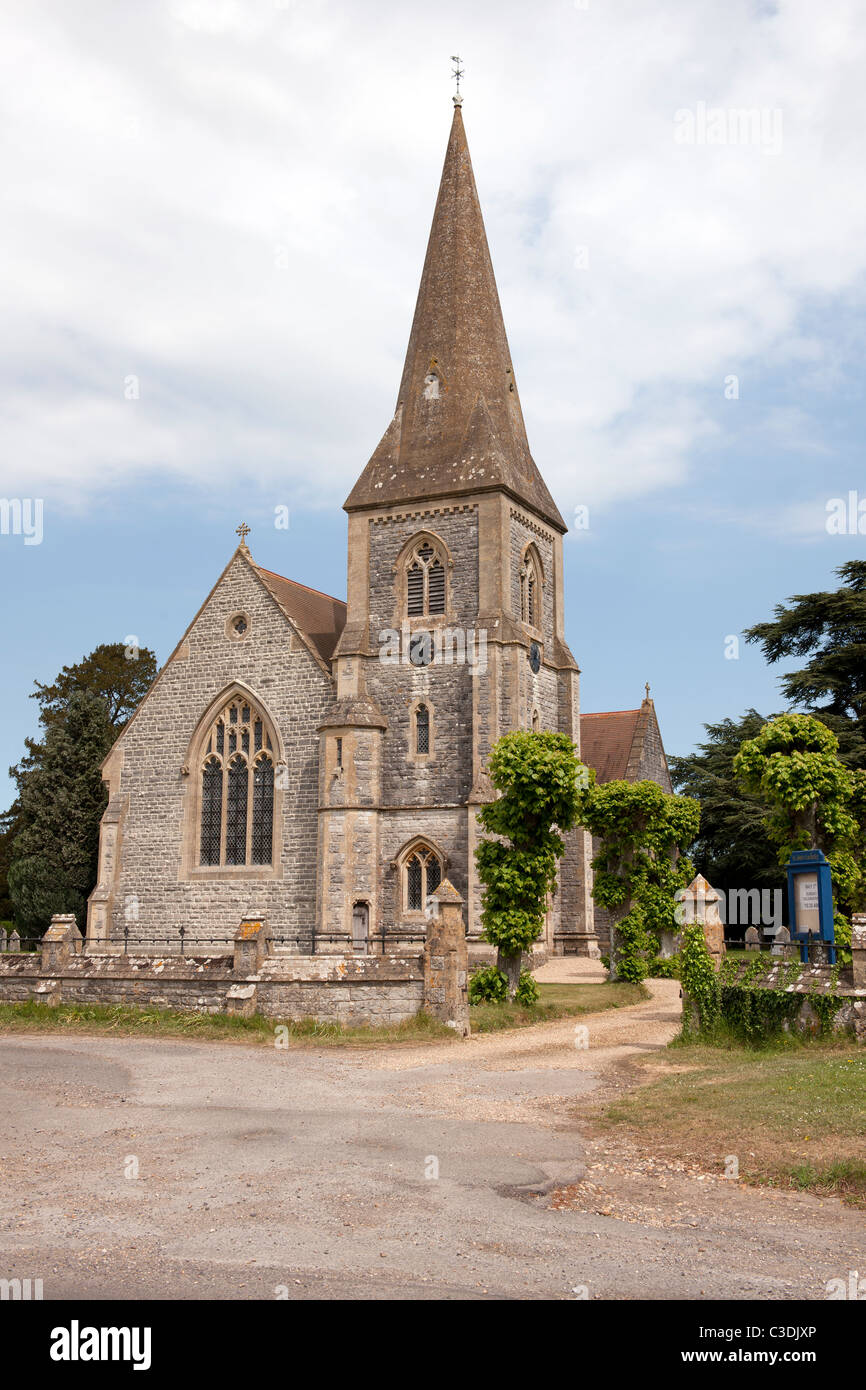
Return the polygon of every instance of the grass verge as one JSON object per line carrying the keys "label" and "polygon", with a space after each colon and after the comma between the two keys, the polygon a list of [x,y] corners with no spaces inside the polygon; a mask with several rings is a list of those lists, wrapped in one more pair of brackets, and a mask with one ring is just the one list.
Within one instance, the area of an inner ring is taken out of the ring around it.
{"label": "grass verge", "polygon": [[[287,1028],[286,1041],[298,1045],[340,1045],[360,1047],[407,1044],[456,1039],[454,1031],[424,1012],[398,1025],[352,1027],[313,1019],[279,1020],[256,1015],[249,1018],[219,1014],[195,1013],[116,1005],[61,1004],[56,1007],[30,1001],[16,1004],[0,1004],[0,1033],[25,1032],[95,1033],[119,1036],[155,1036],[242,1042],[261,1045],[274,1045],[277,1025]],[[509,1028],[518,1028],[565,1017],[597,1012],[638,1002],[649,995],[642,985],[621,984],[541,985],[539,1002],[529,1009],[516,1005],[481,1005],[470,1010],[472,1032],[482,1033]]]}
{"label": "grass verge", "polygon": [[686,1158],[722,1175],[731,1156],[736,1159],[740,1178],[752,1183],[842,1197],[848,1204],[866,1209],[866,1053],[856,1045],[835,1039],[752,1049],[732,1044],[725,1048],[683,1043],[650,1060],[634,1062],[641,1084],[593,1115],[599,1132],[616,1134],[661,1157]]}
{"label": "grass verge", "polygon": [[274,1046],[278,1025],[288,1030],[284,1037],[293,1044],[373,1046],[385,1043],[402,1044],[456,1038],[454,1031],[423,1012],[403,1023],[378,1027],[349,1027],[336,1023],[324,1023],[311,1018],[296,1020],[277,1020],[258,1015],[247,1018],[222,1014],[196,1013],[115,1005],[87,1005],[63,1004],[54,1007],[29,1001],[21,1004],[0,1004],[0,1033],[27,1032],[94,1033],[121,1036],[153,1036],[238,1042]]}
{"label": "grass verge", "polygon": [[505,1029],[518,1028],[562,1018],[600,1012],[638,1003],[650,997],[646,986],[624,982],[594,984],[539,984],[539,1001],[529,1008],[515,1003],[494,1003],[475,1005],[470,1008],[472,1033],[485,1033]]}

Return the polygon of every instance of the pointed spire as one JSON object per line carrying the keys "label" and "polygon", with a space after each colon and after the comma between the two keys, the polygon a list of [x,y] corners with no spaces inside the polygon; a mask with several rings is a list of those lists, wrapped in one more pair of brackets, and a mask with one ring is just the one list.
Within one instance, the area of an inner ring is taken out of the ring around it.
{"label": "pointed spire", "polygon": [[346,510],[503,488],[562,531],[567,529],[530,453],[460,108],[456,104],[401,383],[395,417],[346,502]]}

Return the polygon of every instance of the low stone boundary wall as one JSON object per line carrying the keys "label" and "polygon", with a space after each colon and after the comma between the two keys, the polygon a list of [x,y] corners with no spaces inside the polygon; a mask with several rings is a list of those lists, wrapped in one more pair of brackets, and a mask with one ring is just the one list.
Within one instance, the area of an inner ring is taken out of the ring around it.
{"label": "low stone boundary wall", "polygon": [[87,952],[73,916],[56,916],[42,939],[40,953],[4,953],[0,958],[0,1002],[17,1003],[33,1000],[52,1005],[63,1003],[125,1005],[194,1012],[225,1013],[293,1020],[308,1018],[351,1025],[391,1025],[407,1021],[423,1009],[464,1035],[469,1030],[467,953],[461,898],[445,879],[429,902],[427,938],[422,948],[382,954],[274,955],[266,921],[246,918],[236,932],[232,955],[148,955]]}
{"label": "low stone boundary wall", "polygon": [[351,1024],[387,1024],[400,1022],[417,1014],[424,1004],[423,960],[420,952],[413,958],[268,956],[257,973],[235,973],[232,956],[203,957],[74,955],[50,974],[41,971],[39,955],[6,956],[0,960],[0,1002],[22,1002],[33,999],[47,1003],[115,1004],[198,1012],[260,1013],[268,1017],[291,1019],[308,1017]]}

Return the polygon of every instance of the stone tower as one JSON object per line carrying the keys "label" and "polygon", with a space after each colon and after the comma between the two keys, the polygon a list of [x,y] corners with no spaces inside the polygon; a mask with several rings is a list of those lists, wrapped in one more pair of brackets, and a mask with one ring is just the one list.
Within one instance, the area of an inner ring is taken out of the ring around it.
{"label": "stone tower", "polygon": [[[562,730],[579,743],[578,667],[564,640],[562,538],[567,528],[530,452],[460,109],[457,99],[394,418],[344,504],[348,515],[348,619],[334,654],[336,701],[320,727],[320,797],[317,931],[324,936],[353,930],[357,938],[424,934],[426,900],[446,876],[465,898],[470,941],[479,935],[480,894],[474,864],[477,807],[492,795],[484,767],[499,735],[518,729]],[[557,892],[549,909],[545,950],[591,950],[592,937],[587,838],[582,832],[569,835]]]}

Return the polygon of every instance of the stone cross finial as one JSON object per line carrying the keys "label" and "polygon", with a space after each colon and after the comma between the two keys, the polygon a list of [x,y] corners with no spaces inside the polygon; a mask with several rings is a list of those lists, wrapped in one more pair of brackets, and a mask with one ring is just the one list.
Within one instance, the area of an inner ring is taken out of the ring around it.
{"label": "stone cross finial", "polygon": [[240,538],[241,544],[246,549],[246,536],[250,533],[250,529],[245,523],[241,523],[238,528],[235,529]]}
{"label": "stone cross finial", "polygon": [[645,685],[645,697],[648,702],[650,695],[650,685],[648,681]]}

